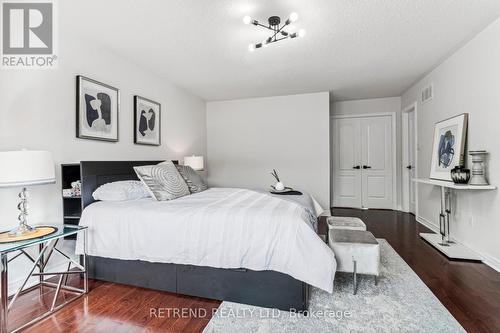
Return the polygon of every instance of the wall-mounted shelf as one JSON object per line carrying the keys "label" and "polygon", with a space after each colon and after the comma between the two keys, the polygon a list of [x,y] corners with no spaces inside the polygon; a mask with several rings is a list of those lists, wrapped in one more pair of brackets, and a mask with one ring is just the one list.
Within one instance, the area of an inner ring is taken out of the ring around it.
{"label": "wall-mounted shelf", "polygon": [[439,215],[440,227],[440,234],[430,233],[420,233],[420,237],[427,241],[431,245],[451,259],[461,259],[479,261],[481,260],[480,256],[463,245],[450,240],[449,228],[452,212],[450,196],[452,189],[457,190],[472,190],[476,191],[481,190],[495,190],[497,186],[489,185],[480,185],[456,184],[452,182],[432,179],[412,179],[412,181],[419,183],[437,186],[439,186],[441,191],[441,210]]}
{"label": "wall-mounted shelf", "polygon": [[444,187],[453,189],[464,190],[495,190],[497,187],[493,185],[478,185],[460,184],[456,184],[452,182],[439,180],[419,178],[415,178],[411,180],[418,183],[420,183],[432,185]]}

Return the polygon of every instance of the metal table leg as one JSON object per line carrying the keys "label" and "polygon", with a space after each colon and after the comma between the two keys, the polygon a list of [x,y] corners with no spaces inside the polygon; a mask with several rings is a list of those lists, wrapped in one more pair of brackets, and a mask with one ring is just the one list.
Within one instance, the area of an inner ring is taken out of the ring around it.
{"label": "metal table leg", "polygon": [[449,228],[451,212],[451,204],[450,200],[451,194],[450,189],[449,189],[441,185],[441,198],[440,202],[441,206],[439,219],[440,225],[440,233],[442,237],[442,241],[438,244],[444,246],[449,246],[450,242],[449,237]]}
{"label": "metal table leg", "polygon": [[[8,261],[7,253],[0,254],[0,333],[8,333],[8,314],[19,295],[35,288],[44,286],[57,288],[55,294],[52,300],[52,304],[49,310],[21,326],[14,329],[11,333],[18,332],[50,315],[62,307],[82,296],[88,292],[87,249],[87,229],[81,230],[84,231],[84,248],[83,265],[75,261],[68,255],[56,248],[58,242],[60,238],[49,240],[39,245],[37,258],[33,258],[30,254],[22,249]],[[21,256],[22,255],[26,256],[33,264],[21,286],[9,301],[8,294],[8,276],[7,267],[9,262]],[[68,270],[52,272],[46,269],[53,252],[57,252],[68,260]],[[82,289],[66,285],[63,281],[70,274],[83,274],[84,280],[84,288]],[[59,304],[57,302],[61,289],[77,294],[76,296],[68,301],[64,301]],[[31,277],[38,277],[38,284],[25,289],[26,284]],[[51,282],[45,279],[45,276],[59,276],[59,280],[57,284]],[[72,263],[76,268],[71,270]]]}
{"label": "metal table leg", "polygon": [[357,291],[357,263],[354,259],[353,261],[353,295],[356,295]]}
{"label": "metal table leg", "polygon": [[0,333],[7,333],[8,315],[8,272],[7,268],[8,263],[7,254],[1,254],[0,257]]}
{"label": "metal table leg", "polygon": [[84,232],[84,271],[85,269],[84,278],[84,287],[85,293],[88,293],[89,289],[88,282],[88,260],[87,256],[88,250],[88,229],[85,229]]}

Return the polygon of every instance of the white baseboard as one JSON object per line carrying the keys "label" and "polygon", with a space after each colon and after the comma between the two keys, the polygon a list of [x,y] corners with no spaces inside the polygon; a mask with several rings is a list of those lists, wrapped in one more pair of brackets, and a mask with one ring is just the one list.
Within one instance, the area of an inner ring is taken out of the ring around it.
{"label": "white baseboard", "polygon": [[498,272],[500,272],[500,261],[497,259],[485,254],[482,254],[483,262],[485,264],[492,268]]}
{"label": "white baseboard", "polygon": [[[498,272],[500,272],[500,261],[490,256],[477,251],[473,249],[466,243],[461,240],[454,237],[450,234],[450,239],[455,242],[459,243],[477,255],[482,258],[482,262]],[[435,232],[439,234],[439,225],[428,220],[420,216],[416,216],[416,221],[425,226]]]}
{"label": "white baseboard", "polygon": [[432,222],[420,216],[416,216],[416,221],[428,228],[430,229],[434,232],[439,233],[439,225]]}

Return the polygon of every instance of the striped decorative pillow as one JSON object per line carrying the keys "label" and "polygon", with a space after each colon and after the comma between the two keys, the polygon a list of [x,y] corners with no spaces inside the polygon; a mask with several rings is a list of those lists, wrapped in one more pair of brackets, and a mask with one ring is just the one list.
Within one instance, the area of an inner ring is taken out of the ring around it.
{"label": "striped decorative pillow", "polygon": [[188,186],[191,193],[198,193],[204,191],[208,189],[208,185],[204,181],[202,177],[193,169],[189,166],[181,165],[176,165],[177,168],[180,174]]}
{"label": "striped decorative pillow", "polygon": [[134,167],[134,170],[139,178],[149,190],[151,194],[156,200],[161,201],[172,200],[190,194],[189,188],[175,166],[170,160],[157,165],[153,165]]}

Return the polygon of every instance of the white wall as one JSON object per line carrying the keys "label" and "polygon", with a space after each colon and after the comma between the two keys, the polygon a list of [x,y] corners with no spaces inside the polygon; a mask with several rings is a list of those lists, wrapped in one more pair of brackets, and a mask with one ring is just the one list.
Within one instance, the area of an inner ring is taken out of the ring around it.
{"label": "white wall", "polygon": [[274,167],[286,185],[311,193],[323,207],[329,207],[329,92],[319,93],[226,101],[207,103],[207,112],[208,178],[210,184],[220,186],[239,186],[255,188],[268,188],[274,181],[269,173]]}
{"label": "white wall", "polygon": [[[395,145],[396,161],[396,187],[397,191],[396,196],[397,200],[396,202],[398,207],[401,207],[401,188],[402,184],[401,159],[402,154],[401,137],[401,97],[391,97],[389,98],[363,99],[364,100],[337,101],[333,101],[330,106],[330,113],[332,116],[339,115],[343,115],[385,113],[389,112],[396,114],[396,141]],[[331,195],[333,201],[333,192]],[[333,190],[333,183],[331,189]]]}
{"label": "white wall", "polygon": [[[497,138],[499,128],[500,114],[500,19],[492,24],[406,92],[402,97],[402,104],[406,106],[418,100],[422,89],[430,83],[434,84],[434,99],[424,104],[418,103],[418,177],[429,177],[433,139],[434,123],[461,113],[469,113],[468,150],[485,149],[490,152],[489,171],[490,183],[500,186],[500,144]],[[500,195],[497,191],[455,191],[453,202],[454,211],[451,223],[451,235],[485,257],[487,263],[500,270]],[[418,198],[420,219],[438,225],[439,199],[438,188],[419,184]],[[468,167],[472,166],[469,159]]]}
{"label": "white wall", "polygon": [[[199,154],[206,155],[206,121],[205,102],[152,73],[146,71],[87,41],[82,40],[71,34],[64,35],[65,29],[60,29],[59,44],[59,68],[54,70],[4,70],[0,74],[0,150],[33,149],[48,150],[53,152],[56,164],[84,160],[130,160],[153,159],[179,159],[188,154]],[[121,105],[119,116],[119,143],[109,143],[75,138],[75,95],[77,74],[81,74],[114,86],[120,89]],[[133,94],[138,94],[162,103],[162,145],[158,147],[133,145]],[[30,221],[35,222],[62,222],[62,204],[59,180],[57,184],[31,188]],[[0,189],[0,229],[10,228],[16,224],[17,216],[17,189]],[[17,272],[24,267],[13,265],[12,283],[18,279]],[[61,172],[57,166],[57,178]]]}

